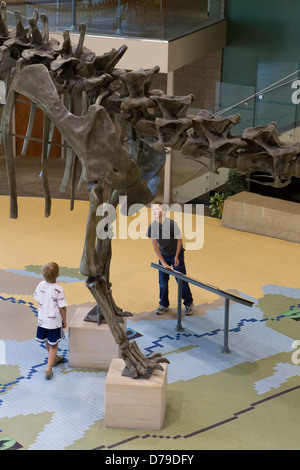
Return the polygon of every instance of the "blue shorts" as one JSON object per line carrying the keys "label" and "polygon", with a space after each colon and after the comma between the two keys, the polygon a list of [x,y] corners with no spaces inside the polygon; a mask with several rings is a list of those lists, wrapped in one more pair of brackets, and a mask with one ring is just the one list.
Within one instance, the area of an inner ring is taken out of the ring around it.
{"label": "blue shorts", "polygon": [[49,345],[56,345],[64,337],[64,333],[62,327],[61,327],[54,329],[49,329],[38,326],[37,330],[36,339],[36,340],[40,342],[44,342],[47,341]]}

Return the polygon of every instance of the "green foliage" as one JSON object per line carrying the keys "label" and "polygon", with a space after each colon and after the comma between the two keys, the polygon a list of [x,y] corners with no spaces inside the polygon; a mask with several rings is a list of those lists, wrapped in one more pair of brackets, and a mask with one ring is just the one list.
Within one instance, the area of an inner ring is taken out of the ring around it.
{"label": "green foliage", "polygon": [[246,175],[240,173],[236,170],[230,169],[228,173],[227,183],[230,189],[230,195],[236,194],[240,192],[245,191],[247,190],[247,186]]}
{"label": "green foliage", "polygon": [[211,211],[211,215],[219,218],[221,220],[222,216],[224,204],[226,197],[225,193],[221,193],[217,192],[212,196],[210,198],[209,203],[210,203],[209,207]]}
{"label": "green foliage", "polygon": [[228,177],[226,182],[229,189],[223,193],[216,192],[213,196],[210,197],[209,203],[210,203],[209,207],[211,211],[211,215],[220,219],[222,218],[224,203],[227,198],[228,197],[238,193],[242,191],[247,191],[247,185],[246,176],[241,174],[236,170],[230,169],[228,175]]}

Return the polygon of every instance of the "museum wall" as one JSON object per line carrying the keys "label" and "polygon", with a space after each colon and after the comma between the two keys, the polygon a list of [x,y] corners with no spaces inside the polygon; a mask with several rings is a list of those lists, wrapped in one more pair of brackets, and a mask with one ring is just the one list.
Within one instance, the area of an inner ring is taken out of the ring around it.
{"label": "museum wall", "polygon": [[227,37],[227,45],[224,51],[222,77],[223,82],[248,86],[256,86],[257,76],[257,69],[259,62],[268,61],[274,61],[299,62],[299,55],[300,35],[299,30],[300,2],[293,0],[242,0],[227,0],[225,14],[228,22]]}
{"label": "museum wall", "polygon": [[[193,108],[204,109],[213,111],[215,106],[215,101],[216,83],[221,80],[222,54],[222,50],[219,50],[205,57],[199,59],[174,71],[174,79],[175,95],[182,96],[192,93],[194,97]],[[160,74],[153,83],[153,86],[162,90],[166,93],[167,87],[167,74]]]}
{"label": "museum wall", "polygon": [[[43,130],[43,113],[40,108],[36,108],[34,120],[34,125],[32,130],[31,139],[29,142],[26,155],[31,157],[35,156],[40,157],[42,152],[42,142],[41,142]],[[15,112],[16,116],[15,127],[17,136],[25,136],[27,131],[31,106],[30,105],[30,100],[24,96],[20,95],[17,100]],[[61,147],[56,145],[52,145],[50,150],[49,157],[61,158]],[[24,138],[16,137],[16,156],[21,155],[23,147]],[[54,130],[52,142],[57,144],[61,144],[61,137],[59,132],[55,127]]]}

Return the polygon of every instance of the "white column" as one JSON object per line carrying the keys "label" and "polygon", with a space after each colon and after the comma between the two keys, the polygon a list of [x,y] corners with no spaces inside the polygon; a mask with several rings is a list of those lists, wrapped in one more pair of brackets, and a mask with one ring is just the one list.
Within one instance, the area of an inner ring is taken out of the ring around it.
{"label": "white column", "polygon": [[[168,203],[172,202],[171,199],[171,188],[172,180],[171,182],[172,166],[172,151],[169,147],[166,152],[166,160],[164,170],[164,202]],[[173,94],[174,96],[174,72],[172,71],[167,73],[167,94],[172,96]]]}

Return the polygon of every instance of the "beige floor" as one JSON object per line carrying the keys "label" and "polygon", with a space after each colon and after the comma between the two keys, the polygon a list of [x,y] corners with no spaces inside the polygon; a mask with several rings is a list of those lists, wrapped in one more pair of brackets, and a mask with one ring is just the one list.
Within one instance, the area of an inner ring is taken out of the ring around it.
{"label": "beige floor", "polygon": [[[218,219],[204,217],[204,243],[201,250],[186,250],[186,263],[189,275],[201,281],[255,300],[255,310],[245,307],[241,312],[233,307],[231,328],[229,339],[233,354],[221,355],[216,332],[223,321],[223,300],[208,291],[192,288],[196,314],[182,321],[186,331],[179,337],[174,331],[176,319],[177,287],[173,278],[170,291],[171,309],[162,318],[153,314],[158,302],[158,272],[149,265],[156,261],[149,239],[113,240],[113,258],[111,268],[111,279],[114,298],[119,306],[132,312],[130,327],[142,334],[141,340],[161,346],[160,352],[170,359],[170,367],[165,424],[159,436],[149,430],[109,429],[104,427],[102,414],[98,409],[103,401],[101,389],[105,379],[105,372],[70,369],[65,363],[56,374],[50,389],[45,386],[34,343],[36,319],[28,307],[32,301],[32,291],[38,280],[27,276],[32,270],[50,260],[57,260],[65,274],[78,269],[81,257],[88,206],[87,201],[76,201],[74,211],[70,213],[68,200],[53,199],[52,215],[44,218],[44,202],[41,198],[19,197],[19,219],[9,219],[9,197],[0,196],[0,272],[1,278],[0,299],[0,338],[11,352],[8,365],[0,364],[1,385],[0,422],[0,437],[10,436],[24,448],[58,448],[49,441],[58,436],[61,448],[74,449],[158,450],[217,449],[298,449],[299,366],[291,362],[292,342],[300,339],[299,323],[283,316],[293,302],[300,302],[298,267],[299,245],[292,243],[224,228]],[[64,286],[68,303],[68,323],[78,305],[93,305],[93,300],[83,282],[65,282]],[[80,427],[91,410],[85,410],[91,399],[92,417],[84,429]],[[35,392],[43,387],[43,400],[35,400]],[[56,400],[50,390],[63,395],[63,407],[60,397]],[[77,413],[68,413],[69,408],[76,406]],[[56,422],[57,436],[50,431]],[[240,319],[248,329],[243,334]],[[170,340],[172,344],[169,348],[163,343]],[[27,366],[30,371],[26,376],[24,370]],[[275,380],[270,387],[265,384]],[[281,347],[282,339],[287,346]]]}
{"label": "beige floor", "polygon": [[[271,238],[224,228],[217,218],[204,217],[204,241],[202,249],[186,251],[186,263],[189,275],[205,283],[213,285],[225,290],[242,292],[256,298],[262,295],[262,285],[280,283],[296,289],[299,287],[297,258],[299,246],[293,243]],[[1,255],[1,269],[9,268],[14,257],[14,269],[23,269],[26,265],[43,264],[49,259],[57,259],[60,265],[75,268],[79,267],[82,252],[88,208],[88,202],[76,200],[74,212],[69,211],[69,201],[53,199],[52,215],[48,218],[44,218],[44,200],[39,198],[19,198],[19,218],[15,220],[9,218],[9,197],[1,197],[0,215],[1,219],[1,238],[4,249]],[[116,299],[122,302],[123,308],[137,312],[153,310],[156,305],[157,271],[150,267],[151,262],[157,262],[150,241],[144,237],[144,239],[113,240],[113,256],[111,268],[111,278]],[[194,289],[195,305],[213,301],[215,295],[208,292]],[[70,285],[70,300],[76,303],[91,300],[91,296],[84,286],[81,292],[73,293]],[[14,256],[21,240],[22,256]],[[32,233],[40,235],[33,242]],[[64,235],[62,240],[59,234],[60,229]],[[177,289],[174,281],[174,294]],[[176,307],[176,295],[173,300]],[[134,295],[140,292],[144,295]]]}

